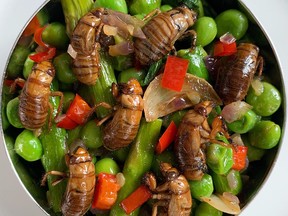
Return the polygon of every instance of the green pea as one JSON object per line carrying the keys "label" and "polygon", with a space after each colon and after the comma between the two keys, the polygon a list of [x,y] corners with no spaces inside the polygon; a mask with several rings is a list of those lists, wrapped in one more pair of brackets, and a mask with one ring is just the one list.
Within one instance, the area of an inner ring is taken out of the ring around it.
{"label": "green pea", "polygon": [[256,124],[253,129],[248,132],[248,139],[252,146],[263,149],[270,149],[274,147],[278,144],[281,137],[281,127],[277,124],[272,121],[268,120],[263,120],[256,123]]}
{"label": "green pea", "polygon": [[67,113],[66,112],[68,109],[71,103],[75,97],[75,93],[68,91],[64,92],[63,93],[64,97],[63,104],[63,113]]}
{"label": "green pea", "polygon": [[218,15],[215,19],[215,21],[217,25],[217,37],[221,37],[224,34],[228,32],[232,34],[237,40],[241,39],[245,34],[248,28],[248,20],[245,14],[238,10],[234,9],[230,9],[225,11],[224,11]]}
{"label": "green pea", "polygon": [[242,134],[246,133],[253,128],[256,123],[259,119],[259,118],[253,110],[250,110],[246,112],[240,119],[230,123],[227,123],[228,128],[232,131],[236,133]]}
{"label": "green pea", "polygon": [[66,26],[63,24],[59,22],[53,22],[49,24],[48,24],[42,33],[42,41],[52,46],[58,48],[56,49],[66,50],[69,44],[70,40],[66,32]]}
{"label": "green pea", "polygon": [[165,12],[170,10],[174,8],[173,7],[167,4],[163,5],[162,4],[160,8],[161,12]]}
{"label": "green pea", "polygon": [[233,152],[232,148],[218,144],[212,143],[207,148],[207,163],[208,167],[216,173],[221,175],[226,173],[232,168],[233,162]]}
{"label": "green pea", "polygon": [[145,70],[142,69],[138,70],[135,68],[130,68],[126,70],[123,70],[123,71],[119,73],[118,78],[118,82],[121,83],[126,83],[132,78],[133,78],[137,79],[140,83],[143,82],[144,78],[145,78],[146,74]]}
{"label": "green pea", "polygon": [[103,145],[102,136],[102,132],[100,126],[97,126],[97,123],[93,120],[91,120],[87,122],[81,130],[80,135],[81,138],[85,144],[88,148],[98,148]]}
{"label": "green pea", "polygon": [[111,9],[117,11],[123,12],[124,13],[128,13],[127,5],[125,0],[116,0],[118,1],[112,0],[98,0],[94,3],[93,7],[96,8],[102,7]]}
{"label": "green pea", "polygon": [[29,56],[35,54],[35,52],[32,52],[26,59],[24,63],[23,70],[23,76],[26,80],[30,74],[32,70],[32,66],[33,67],[35,63],[31,58],[30,60]]}
{"label": "green pea", "polygon": [[161,4],[161,0],[131,0],[129,6],[129,10],[132,15],[141,14],[147,14],[155,9],[160,8]]}
{"label": "green pea", "polygon": [[249,162],[260,160],[261,160],[261,159],[267,150],[266,149],[262,149],[255,147],[251,145],[248,139],[248,134],[244,134],[246,135],[241,135],[242,140],[244,144],[244,145],[248,147],[247,157],[248,157]]}
{"label": "green pea", "polygon": [[253,111],[254,109],[255,113],[261,116],[269,116],[275,113],[279,108],[281,104],[281,95],[277,88],[271,84],[267,82],[262,82],[263,84],[263,92],[259,95],[257,95],[253,89],[254,88],[250,88],[247,94],[246,98],[246,102],[253,106]]}
{"label": "green pea", "polygon": [[201,197],[209,197],[213,193],[214,189],[212,177],[209,174],[205,173],[202,178],[201,180],[195,180],[189,181],[190,190],[193,198],[194,198],[201,201]]}
{"label": "green pea", "polygon": [[195,216],[222,216],[223,214],[224,213],[219,210],[215,208],[207,203],[203,202],[201,202],[198,206],[195,211]]}
{"label": "green pea", "polygon": [[15,98],[9,101],[7,105],[6,111],[8,120],[12,126],[14,126],[16,128],[23,128],[23,126],[20,119],[18,112],[19,108],[19,99],[20,98],[16,97]]}
{"label": "green pea", "polygon": [[59,81],[64,83],[69,84],[73,83],[77,81],[77,79],[75,75],[72,70],[72,57],[67,53],[62,53],[54,58],[53,62],[56,72],[56,76]]}
{"label": "green pea", "polygon": [[205,46],[209,44],[213,41],[217,34],[217,27],[216,23],[212,17],[203,16],[197,20],[194,26],[195,31],[197,32],[197,36],[196,45],[200,45],[204,47]]}
{"label": "green pea", "polygon": [[189,60],[189,63],[187,72],[204,79],[207,80],[208,80],[209,76],[208,70],[207,69],[203,58],[207,55],[206,51],[204,50],[202,46],[198,45],[193,51],[189,50],[179,50],[177,54],[180,57]]}
{"label": "green pea", "polygon": [[10,88],[11,90],[10,86],[4,85],[2,87],[2,98],[1,111],[1,115],[2,129],[5,131],[8,127],[9,129],[10,123],[7,116],[7,106],[8,102],[14,98],[14,95],[11,93]]}
{"label": "green pea", "polygon": [[221,194],[224,192],[229,192],[235,195],[236,195],[241,192],[242,188],[242,181],[241,176],[239,171],[231,169],[227,174],[221,175],[217,174],[212,172],[212,176],[216,192]]}
{"label": "green pea", "polygon": [[22,76],[22,75],[24,64],[28,56],[31,52],[29,48],[25,46],[21,45],[17,45],[13,51],[6,69],[7,75],[9,79],[13,79]]}
{"label": "green pea", "polygon": [[107,158],[103,158],[96,162],[95,167],[95,171],[96,175],[103,172],[104,173],[112,174],[116,174],[120,172],[120,169],[117,163],[111,158],[105,157]]}
{"label": "green pea", "polygon": [[29,161],[35,161],[40,159],[42,155],[43,151],[42,145],[40,141],[34,134],[32,131],[25,129],[17,136],[17,137],[15,141],[15,149],[16,153],[26,160]]}

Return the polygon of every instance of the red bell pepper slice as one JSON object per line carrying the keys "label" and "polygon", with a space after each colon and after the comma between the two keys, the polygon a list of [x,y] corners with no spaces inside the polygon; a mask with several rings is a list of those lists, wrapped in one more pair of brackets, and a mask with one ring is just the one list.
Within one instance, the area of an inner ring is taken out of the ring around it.
{"label": "red bell pepper slice", "polygon": [[56,125],[57,127],[67,129],[67,130],[71,130],[77,127],[79,125],[76,122],[71,119],[65,114],[61,115],[58,119],[59,119],[59,121]]}
{"label": "red bell pepper slice", "polygon": [[161,154],[174,140],[176,136],[177,131],[177,127],[173,121],[171,121],[171,122],[165,131],[160,138],[156,146],[155,150],[157,154]]}
{"label": "red bell pepper slice", "polygon": [[188,60],[180,58],[175,56],[171,56],[169,55],[166,62],[164,72],[161,83],[161,87],[180,92],[184,83],[185,76],[188,68],[189,62]]}
{"label": "red bell pepper slice", "polygon": [[92,208],[102,210],[107,210],[111,208],[114,204],[116,201],[118,193],[121,187],[120,186],[117,182],[116,175],[105,173],[99,173],[95,189],[94,196],[92,204]]}
{"label": "red bell pepper slice", "polygon": [[91,108],[85,100],[77,94],[76,94],[67,111],[66,114],[69,118],[78,124],[80,124],[80,125],[86,122],[87,119],[91,113]]}
{"label": "red bell pepper slice", "polygon": [[37,53],[29,56],[30,59],[38,63],[42,62],[43,61],[52,59],[56,54],[56,48],[52,47],[50,47],[46,49],[48,50],[46,51]]}
{"label": "red bell pepper slice", "polygon": [[40,27],[35,30],[34,37],[34,41],[40,46],[44,47],[48,47],[49,45],[43,42],[42,38],[42,34],[44,30],[46,27],[47,26],[42,26],[44,27]]}
{"label": "red bell pepper slice", "polygon": [[248,147],[246,146],[234,146],[233,149],[233,159],[234,163],[233,164],[232,169],[239,170],[241,170],[245,168],[246,164],[246,156],[247,158]]}
{"label": "red bell pepper slice", "polygon": [[29,36],[33,34],[34,34],[35,30],[39,28],[40,28],[40,24],[39,20],[37,16],[34,16],[25,29],[22,35],[25,36]]}
{"label": "red bell pepper slice", "polygon": [[217,41],[214,45],[214,56],[228,56],[233,54],[237,52],[237,47],[236,42],[230,43],[231,44],[224,43],[220,41]]}
{"label": "red bell pepper slice", "polygon": [[148,187],[144,185],[141,185],[127,197],[123,200],[121,201],[120,206],[122,207],[126,214],[129,214],[135,210],[143,204],[149,199],[151,198],[152,194]]}

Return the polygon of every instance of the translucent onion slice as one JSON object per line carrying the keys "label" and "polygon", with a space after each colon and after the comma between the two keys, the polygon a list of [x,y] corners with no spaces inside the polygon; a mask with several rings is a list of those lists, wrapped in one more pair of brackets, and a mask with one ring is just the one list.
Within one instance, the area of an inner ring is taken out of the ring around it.
{"label": "translucent onion slice", "polygon": [[215,104],[220,105],[223,103],[211,85],[204,79],[195,76],[190,74],[186,74],[185,80],[181,92],[178,92],[167,89],[161,87],[161,81],[163,74],[160,74],[150,83],[145,92],[143,97],[144,103],[144,111],[145,117],[148,122],[155,120],[160,117],[162,117],[175,111],[190,107],[195,105],[201,101],[208,100],[213,101]]}
{"label": "translucent onion slice", "polygon": [[240,214],[241,210],[239,205],[239,201],[237,197],[231,194],[228,194],[226,191],[225,194],[221,195],[215,195],[213,194],[209,197],[202,197],[201,200],[209,204],[220,211],[224,212],[229,214],[236,215]]}
{"label": "translucent onion slice", "polygon": [[251,85],[251,86],[255,92],[255,95],[259,96],[260,95],[263,93],[264,89],[263,82],[262,84],[261,79],[260,77],[256,77],[252,80]]}
{"label": "translucent onion slice", "polygon": [[133,43],[132,41],[123,41],[118,44],[109,46],[109,55],[114,56],[125,55],[129,55],[129,54],[134,52],[134,48]]}
{"label": "translucent onion slice", "polygon": [[251,109],[252,109],[252,106],[247,103],[243,101],[235,101],[237,102],[233,102],[225,106],[224,107],[221,114],[224,119],[229,123],[233,122],[240,119],[245,113]]}

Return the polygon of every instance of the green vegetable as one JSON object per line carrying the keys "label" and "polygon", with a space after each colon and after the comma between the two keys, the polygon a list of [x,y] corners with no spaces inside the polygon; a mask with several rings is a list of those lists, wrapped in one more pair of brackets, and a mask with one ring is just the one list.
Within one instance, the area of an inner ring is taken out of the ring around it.
{"label": "green vegetable", "polygon": [[70,37],[73,31],[77,24],[79,19],[83,16],[89,11],[90,11],[93,6],[94,2],[93,0],[61,0],[61,3],[65,19],[66,25],[66,30],[69,37]]}
{"label": "green vegetable", "polygon": [[128,4],[130,14],[134,15],[139,14],[148,14],[155,9],[160,8],[161,4],[161,0],[132,0],[128,2],[129,6]]}
{"label": "green vegetable", "polygon": [[80,136],[86,147],[95,149],[101,147],[103,144],[102,132],[100,126],[97,126],[97,124],[94,120],[90,120],[85,124],[81,130],[80,135]]}
{"label": "green vegetable", "polygon": [[193,27],[197,33],[197,36],[196,45],[200,45],[204,47],[205,46],[209,44],[213,41],[217,34],[217,27],[216,23],[212,17],[210,17],[204,16],[198,19]]}
{"label": "green vegetable", "polygon": [[45,7],[44,7],[36,14],[38,15],[36,15],[39,21],[41,27],[42,26],[43,26],[49,22],[50,18],[48,9]]}
{"label": "green vegetable", "polygon": [[95,1],[95,2],[93,6],[95,8],[101,7],[108,8],[113,10],[118,11],[125,13],[128,13],[128,10],[127,5],[125,0],[116,0],[118,1],[112,0],[99,0]]}
{"label": "green vegetable", "polygon": [[257,114],[261,116],[270,116],[276,112],[279,108],[281,104],[281,95],[277,88],[271,84],[267,82],[262,82],[263,84],[263,92],[259,95],[257,95],[253,89],[254,88],[250,88],[247,94],[246,98],[246,102],[253,106],[253,111]]}
{"label": "green vegetable", "polygon": [[25,129],[17,136],[17,137],[15,141],[15,149],[16,153],[26,160],[29,161],[35,161],[40,159],[43,153],[43,150],[41,142],[34,134],[32,131]]}
{"label": "green vegetable", "polygon": [[162,0],[162,4],[167,4],[173,6],[171,7],[176,7],[182,4],[188,5],[187,6],[187,7],[197,12],[198,13],[198,17],[200,17],[204,16],[204,12],[203,5],[201,0]]}
{"label": "green vegetable", "polygon": [[135,68],[130,68],[126,70],[123,70],[123,71],[119,73],[118,78],[118,83],[126,83],[132,78],[134,78],[138,80],[140,84],[141,83],[142,83],[146,75],[146,73],[143,69],[139,70],[138,70]]}
{"label": "green vegetable", "polygon": [[2,129],[5,131],[10,125],[10,123],[7,116],[7,103],[11,100],[12,100],[14,96],[10,91],[10,87],[4,84],[2,86],[2,98],[1,109],[1,113]]}
{"label": "green vegetable", "polygon": [[26,80],[30,74],[35,63],[33,60],[29,58],[29,56],[35,54],[35,52],[33,52],[29,54],[24,63],[23,70],[23,76]]}
{"label": "green vegetable", "polygon": [[53,22],[49,24],[48,24],[42,33],[42,39],[45,43],[57,48],[57,49],[64,50],[66,51],[70,41],[68,36],[66,32],[66,28],[65,25],[59,22]]}
{"label": "green vegetable", "polygon": [[[40,138],[43,148],[43,155],[41,159],[45,172],[53,171],[66,172],[67,168],[65,162],[65,155],[67,151],[65,143],[66,133],[65,129],[56,127],[54,123],[49,131],[49,129],[42,132]],[[60,177],[49,175],[47,180],[48,184],[49,203],[54,212],[61,212],[61,203],[64,193],[66,189],[66,181],[63,181],[54,186],[51,183]]]}
{"label": "green vegetable", "polygon": [[[158,119],[152,122],[147,122],[143,119],[142,119],[139,130],[137,136],[135,140],[131,145],[130,151],[128,157],[125,162],[122,172],[125,178],[125,183],[118,193],[117,201],[112,208],[110,212],[110,216],[117,216],[126,215],[122,208],[118,204],[139,186],[143,175],[146,172],[150,169],[152,164],[155,145],[159,137],[160,132],[162,124],[162,120]],[[137,215],[138,210],[136,210],[129,215]],[[149,134],[149,136],[146,135]]]}
{"label": "green vegetable", "polygon": [[250,110],[246,112],[240,119],[230,123],[227,123],[228,128],[232,131],[236,133],[242,134],[246,133],[253,128],[256,123],[259,119],[259,118],[253,110]]}
{"label": "green vegetable", "polygon": [[105,157],[107,158],[102,158],[102,159],[96,162],[95,167],[95,172],[97,176],[99,173],[103,173],[116,174],[120,172],[120,169],[117,163],[111,158]]}
{"label": "green vegetable", "polygon": [[[115,102],[111,89],[112,83],[115,82],[116,84],[116,80],[113,68],[112,68],[111,64],[106,56],[102,53],[101,56],[101,71],[99,77],[99,78],[94,85],[92,85],[88,86],[88,91],[91,97],[94,104],[97,104],[101,102],[105,102],[113,106]],[[111,110],[101,107],[99,107],[96,111],[97,117],[101,119],[111,113]]]}
{"label": "green vegetable", "polygon": [[17,97],[13,98],[15,99],[10,100],[7,104],[7,106],[6,111],[8,120],[11,125],[17,128],[23,128],[23,126],[20,119],[18,112],[19,108],[19,98]]}
{"label": "green vegetable", "polygon": [[215,21],[217,25],[217,37],[221,37],[223,35],[228,32],[232,34],[237,40],[241,39],[245,34],[248,28],[248,20],[245,14],[238,10],[234,9],[229,9],[225,11],[224,11],[218,15],[215,19]]}
{"label": "green vegetable", "polygon": [[272,121],[268,120],[264,120],[257,122],[253,129],[248,132],[248,138],[251,145],[258,148],[265,149],[270,149],[274,147],[278,144],[281,137],[281,127],[277,124]]}
{"label": "green vegetable", "polygon": [[61,82],[69,84],[75,83],[77,80],[76,76],[75,75],[72,70],[72,57],[67,53],[62,53],[54,58],[53,62],[56,72],[56,76],[60,82]]}
{"label": "green vegetable", "polygon": [[14,147],[14,139],[6,134],[4,134],[5,143],[7,148],[8,153],[10,157],[12,163],[18,175],[25,187],[28,191],[33,197],[35,199],[38,201],[40,200],[44,202],[45,198],[45,191],[39,187],[39,184],[36,179],[31,176],[28,170],[21,161],[19,157],[16,153]]}
{"label": "green vegetable", "polygon": [[154,155],[154,156],[151,169],[156,176],[158,177],[162,177],[162,174],[160,170],[160,166],[161,162],[165,162],[169,163],[173,166],[176,166],[176,162],[175,157],[172,151],[169,151],[167,150],[159,154]]}
{"label": "green vegetable", "polygon": [[222,216],[223,214],[224,213],[220,211],[215,208],[209,204],[205,202],[201,202],[198,206],[197,208],[196,206],[195,216]]}
{"label": "green vegetable", "polygon": [[80,125],[75,128],[71,130],[67,130],[67,138],[66,142],[69,147],[71,143],[72,144],[75,140],[80,138],[80,133],[83,127],[83,125]]}
{"label": "green vegetable", "polygon": [[173,7],[167,4],[165,5],[161,5],[160,8],[161,12],[165,12],[170,10],[174,8]]}
{"label": "green vegetable", "polygon": [[122,162],[123,163],[126,159],[128,156],[130,148],[130,146],[126,146],[128,147],[121,148],[116,150],[112,152],[113,157],[118,161]]}
{"label": "green vegetable", "polygon": [[254,161],[261,160],[261,159],[267,150],[266,149],[262,149],[255,147],[251,145],[248,139],[248,134],[244,134],[246,135],[241,135],[242,140],[244,144],[244,145],[248,147],[248,151],[247,153],[248,161],[250,162]]}
{"label": "green vegetable", "polygon": [[162,66],[164,62],[163,63],[163,59],[160,59],[160,60],[152,64],[149,68],[146,76],[143,82],[144,87],[145,86],[149,84],[156,76],[158,72]]}
{"label": "green vegetable", "polygon": [[63,105],[62,109],[63,113],[67,113],[66,112],[68,109],[71,103],[74,99],[75,95],[75,93],[68,91],[64,91],[66,92],[63,92],[64,97],[63,101]]}
{"label": "green vegetable", "polygon": [[10,79],[14,79],[22,76],[22,72],[23,70],[24,64],[28,56],[31,52],[29,48],[25,46],[21,45],[17,45],[13,51],[6,69],[7,77]]}
{"label": "green vegetable", "polygon": [[189,181],[190,190],[193,198],[194,198],[201,201],[201,197],[208,197],[213,193],[214,189],[212,177],[209,174],[205,173],[202,178],[201,180],[197,180]]}
{"label": "green vegetable", "polygon": [[189,64],[187,72],[196,76],[204,79],[207,80],[209,79],[209,74],[207,69],[203,58],[206,56],[207,56],[207,54],[203,48],[201,47],[203,46],[198,46],[193,50],[189,50],[191,49],[185,50],[179,50],[177,54],[178,54],[179,57],[189,60]]}
{"label": "green vegetable", "polygon": [[231,168],[233,164],[233,152],[232,148],[228,147],[219,144],[211,143],[207,148],[207,156],[206,154],[207,159],[207,163],[208,167],[216,173],[221,175],[227,173]]}
{"label": "green vegetable", "polygon": [[215,191],[220,194],[221,194],[224,192],[229,192],[235,195],[236,195],[241,192],[242,188],[242,181],[240,172],[236,170],[231,169],[227,174],[221,175],[217,174],[212,172],[212,176],[215,188]]}
{"label": "green vegetable", "polygon": [[186,114],[187,110],[180,110],[175,112],[174,112],[163,117],[163,125],[164,127],[168,127],[172,120],[176,125],[177,126],[179,126],[180,123],[185,114]]}

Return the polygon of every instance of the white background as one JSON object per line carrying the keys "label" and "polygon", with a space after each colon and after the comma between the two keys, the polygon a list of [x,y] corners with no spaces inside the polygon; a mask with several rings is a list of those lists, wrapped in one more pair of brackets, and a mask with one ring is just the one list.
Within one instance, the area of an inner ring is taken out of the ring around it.
{"label": "white background", "polygon": [[[241,214],[241,216],[254,216],[258,215],[267,216],[273,215],[278,216],[288,216],[288,203],[286,197],[288,193],[288,150],[287,137],[284,132],[284,141],[280,150],[280,154],[270,175],[264,186],[253,200]],[[243,0],[254,14],[272,41],[274,47],[279,57],[282,68],[285,83],[287,83],[288,60],[287,56],[288,26],[288,0]],[[21,216],[35,215],[40,216],[45,215],[41,210],[30,198],[21,185],[16,177],[7,157],[3,144],[0,142],[0,216],[10,216],[23,215]],[[17,0],[0,0],[0,27],[1,31],[0,38],[0,70],[1,78],[12,46],[17,38],[20,31],[36,10],[43,4],[44,0],[27,0],[23,1]]]}

